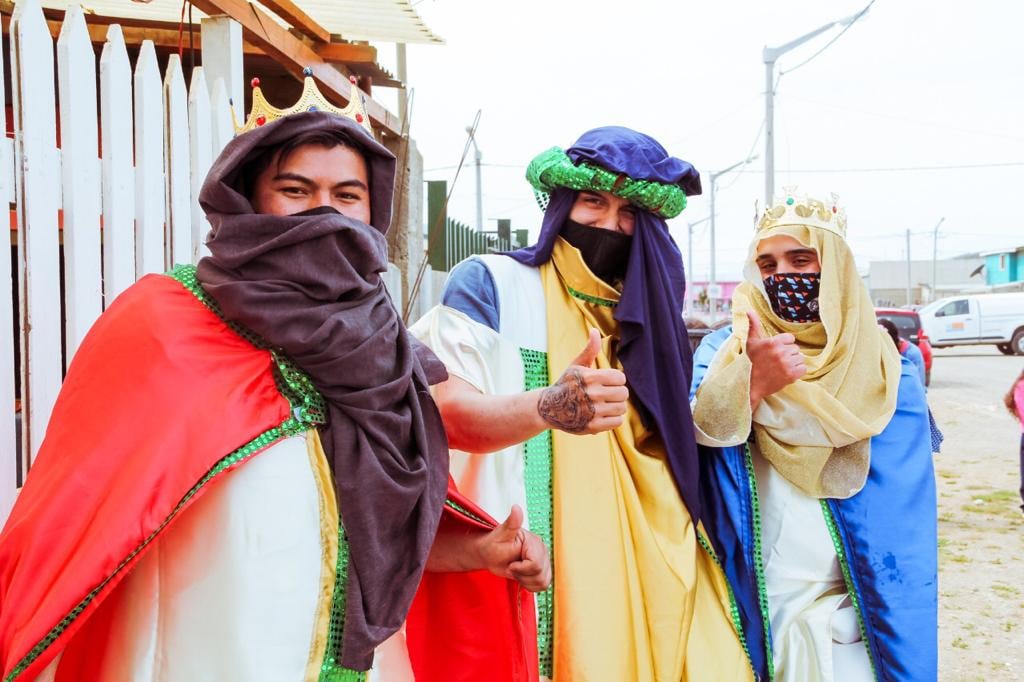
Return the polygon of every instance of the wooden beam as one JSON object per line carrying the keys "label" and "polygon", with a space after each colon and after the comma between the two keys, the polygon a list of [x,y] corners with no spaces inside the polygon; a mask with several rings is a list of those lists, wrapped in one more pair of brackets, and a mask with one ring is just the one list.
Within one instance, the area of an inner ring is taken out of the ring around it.
{"label": "wooden beam", "polygon": [[330,42],[332,35],[290,0],[261,0],[261,4],[283,19],[293,27],[316,41],[324,43]]}
{"label": "wooden beam", "polygon": [[[296,78],[301,79],[303,69],[309,68],[325,96],[340,106],[346,105],[352,96],[352,86],[347,77],[326,61],[304,42],[279,25],[263,11],[245,0],[194,0],[194,6],[210,15],[225,14],[241,24],[246,39],[278,62]],[[400,127],[397,117],[382,106],[379,102],[367,97],[365,107],[377,131],[392,136],[401,137]]]}
{"label": "wooden beam", "polygon": [[356,63],[377,63],[377,51],[375,47],[367,44],[341,43],[327,43],[313,47],[317,54],[327,62]]}
{"label": "wooden beam", "polygon": [[[121,25],[125,44],[129,47],[139,47],[146,40],[152,40],[156,48],[178,50],[179,32],[177,28],[158,28]],[[109,24],[118,22],[88,23],[87,28],[93,45],[103,45],[106,41]],[[264,51],[247,42],[243,42],[243,51],[246,56],[265,56]],[[56,39],[59,35],[64,21],[51,19],[47,21],[51,35]],[[197,26],[193,34],[193,45],[197,51],[201,51],[201,40],[199,31]],[[10,17],[6,15],[1,15],[0,22],[3,32],[9,32]],[[187,50],[189,46],[189,38],[186,32],[182,37],[182,45]]]}

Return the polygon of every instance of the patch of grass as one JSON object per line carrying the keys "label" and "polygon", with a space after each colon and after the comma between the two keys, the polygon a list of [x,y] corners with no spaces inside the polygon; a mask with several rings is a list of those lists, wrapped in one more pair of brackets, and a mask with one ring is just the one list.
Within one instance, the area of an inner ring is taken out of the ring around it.
{"label": "patch of grass", "polygon": [[968,649],[969,647],[968,643],[964,639],[960,637],[956,637],[952,643],[952,647],[960,649]]}
{"label": "patch of grass", "polygon": [[1012,621],[1008,621],[1003,623],[1002,627],[1004,632],[1011,632],[1018,624]]}
{"label": "patch of grass", "polygon": [[992,590],[1004,597],[1018,596],[1022,593],[1019,588],[1009,585],[1001,583],[995,583],[991,586]]}
{"label": "patch of grass", "polygon": [[949,560],[956,563],[970,563],[971,559],[965,555],[957,554],[949,554]]}
{"label": "patch of grass", "polygon": [[950,544],[950,540],[948,538],[944,538],[940,537],[938,540],[938,544],[937,545],[940,550]]}
{"label": "patch of grass", "polygon": [[973,495],[971,502],[962,506],[962,510],[970,513],[991,515],[1016,520],[1021,516],[1017,508],[1019,496],[1018,491],[1006,490],[998,490],[985,494]]}
{"label": "patch of grass", "polygon": [[955,472],[951,471],[942,471],[940,470],[937,475],[943,479],[954,480],[959,478],[959,474]]}

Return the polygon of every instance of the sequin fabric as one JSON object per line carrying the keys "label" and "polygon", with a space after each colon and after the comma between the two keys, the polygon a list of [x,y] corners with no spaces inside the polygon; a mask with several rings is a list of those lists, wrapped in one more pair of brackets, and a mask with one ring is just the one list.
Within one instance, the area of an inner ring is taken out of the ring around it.
{"label": "sequin fabric", "polygon": [[[528,514],[530,530],[541,538],[549,549],[552,565],[555,560],[555,548],[553,542],[553,519],[552,440],[550,431],[546,430],[525,442],[524,464]],[[554,581],[545,591],[536,594],[538,655],[540,675],[551,679],[553,667]],[[520,352],[524,368],[524,386],[526,391],[547,387],[549,383],[548,358],[545,352],[522,348]]]}
{"label": "sequin fabric", "polygon": [[879,679],[873,653],[869,644],[868,635],[864,623],[864,612],[853,581],[843,541],[839,533],[833,513],[828,500],[822,498],[820,502],[826,523],[834,545],[846,586],[848,595],[855,609],[863,642],[867,650],[875,680]]}
{"label": "sequin fabric", "polygon": [[334,589],[324,661],[321,666],[320,682],[365,682],[367,673],[349,669],[340,664],[341,659],[345,617],[346,597],[346,588],[348,576],[349,556],[349,545],[343,528],[339,524],[338,554]]}
{"label": "sequin fabric", "polygon": [[566,287],[569,294],[573,297],[591,304],[606,307],[616,307],[618,302],[590,295],[579,291],[570,287]]}
{"label": "sequin fabric", "polygon": [[763,556],[759,497],[757,481],[749,445],[744,446],[745,463],[749,488],[754,542],[753,547],[755,575],[757,586],[759,609],[761,613],[769,680],[774,679],[774,662],[772,654],[770,611],[767,598]]}
{"label": "sequin fabric", "polygon": [[571,189],[609,192],[638,206],[667,219],[675,218],[685,209],[687,201],[685,193],[680,186],[652,181],[634,179],[628,176],[609,171],[599,166],[584,162],[576,165],[562,149],[556,147],[543,152],[533,159],[527,169],[526,177],[537,193],[549,194],[554,188],[563,187]]}

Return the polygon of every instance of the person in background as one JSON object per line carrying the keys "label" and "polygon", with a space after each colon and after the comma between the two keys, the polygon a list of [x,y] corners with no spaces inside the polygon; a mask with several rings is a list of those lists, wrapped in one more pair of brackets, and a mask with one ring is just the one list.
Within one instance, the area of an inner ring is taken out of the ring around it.
{"label": "person in background", "polygon": [[[879,320],[879,326],[885,330],[893,340],[901,356],[907,358],[916,368],[920,376],[922,385],[927,393],[926,370],[923,356],[917,346],[906,339],[899,336],[898,329],[892,321],[885,319]],[[939,453],[944,440],[944,436],[939,428],[929,407],[928,412],[930,433],[933,453]]]}
{"label": "person in background", "polygon": [[1020,492],[1022,503],[1021,508],[1024,512],[1024,369],[1017,378],[1006,395],[1004,401],[1007,408],[1013,416],[1017,418],[1020,423],[1022,431],[1021,435],[1020,454],[1021,483]]}

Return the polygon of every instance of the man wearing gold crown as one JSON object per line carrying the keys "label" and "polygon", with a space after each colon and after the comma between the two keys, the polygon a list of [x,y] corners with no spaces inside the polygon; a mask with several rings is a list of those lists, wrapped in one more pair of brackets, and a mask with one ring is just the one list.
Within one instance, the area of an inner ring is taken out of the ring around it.
{"label": "man wearing gold crown", "polygon": [[845,239],[846,216],[835,202],[805,198],[789,188],[761,215],[744,270],[744,280],[733,295],[733,324],[706,337],[696,351],[693,384],[693,413],[701,450],[702,479],[709,531],[735,591],[753,663],[762,678],[806,682],[865,680],[935,680],[937,675],[937,566],[936,499],[926,400],[912,363],[900,357],[878,323]]}
{"label": "man wearing gold crown", "polygon": [[753,678],[732,612],[727,582],[702,531],[697,454],[687,397],[692,359],[681,315],[685,281],[681,258],[664,222],[684,210],[687,195],[700,194],[699,174],[689,163],[673,157],[654,139],[624,127],[589,130],[569,150],[553,149],[541,154],[528,166],[527,179],[548,201],[538,243],[519,252],[473,257],[452,271],[441,304],[411,328],[445,363],[451,377],[435,391],[453,449],[452,470],[461,490],[491,513],[515,503],[526,508],[528,526],[551,545],[556,575],[551,588],[537,596],[540,675],[556,680],[621,681],[740,680]]}
{"label": "man wearing gold crown", "polygon": [[[534,602],[522,589],[541,590],[550,582],[546,552],[538,537],[525,531],[518,508],[501,525],[449,487],[447,440],[428,386],[445,378],[444,366],[406,332],[383,286],[396,158],[372,137],[358,90],[348,110],[331,108],[308,79],[298,114],[261,105],[213,165],[199,197],[212,226],[208,258],[165,275],[145,277],[119,297],[98,320],[70,366],[44,442],[0,539],[0,660],[4,680],[136,680],[209,681],[363,680],[379,645],[401,629],[423,578],[416,606],[405,630],[412,669],[385,671],[384,679],[476,679],[529,680]],[[477,609],[470,624],[460,621],[459,607]]]}

